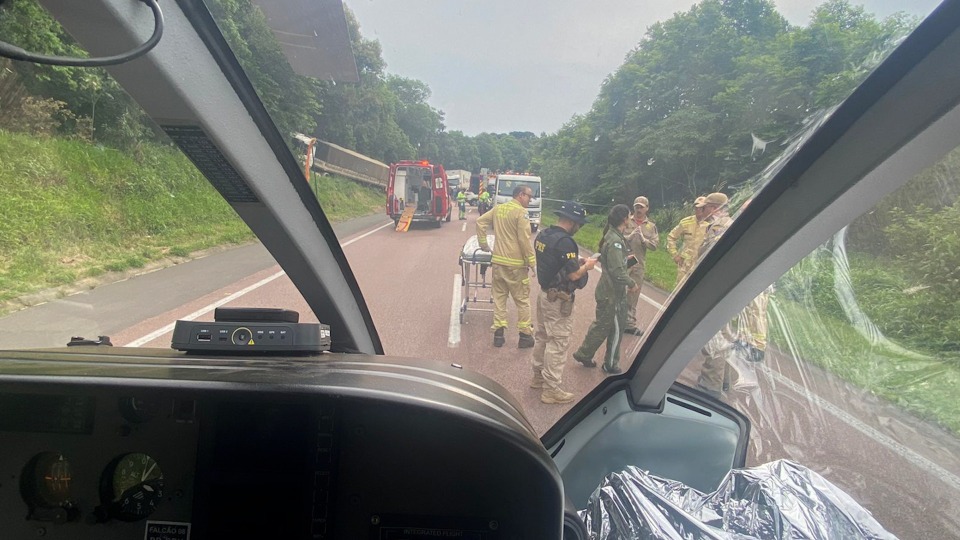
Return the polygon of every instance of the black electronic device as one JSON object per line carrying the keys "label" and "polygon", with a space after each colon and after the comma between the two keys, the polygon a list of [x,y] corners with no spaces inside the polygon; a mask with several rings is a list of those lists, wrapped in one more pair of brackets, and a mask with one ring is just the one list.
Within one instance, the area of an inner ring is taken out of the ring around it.
{"label": "black electronic device", "polygon": [[290,310],[251,308],[218,308],[215,312],[215,322],[178,320],[175,325],[171,348],[187,352],[219,352],[233,354],[256,354],[273,353],[296,354],[318,354],[329,350],[331,341],[329,325],[317,323],[299,323],[299,313]]}

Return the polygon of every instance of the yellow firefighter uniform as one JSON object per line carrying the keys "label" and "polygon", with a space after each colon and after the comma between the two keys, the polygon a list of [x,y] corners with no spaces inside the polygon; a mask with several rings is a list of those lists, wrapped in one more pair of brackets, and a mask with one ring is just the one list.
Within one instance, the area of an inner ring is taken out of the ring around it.
{"label": "yellow firefighter uniform", "polygon": [[509,202],[497,206],[479,217],[476,222],[476,233],[480,247],[486,249],[487,230],[492,224],[495,241],[492,254],[493,276],[492,290],[494,303],[494,311],[493,330],[507,327],[507,296],[512,297],[517,307],[518,317],[518,328],[521,333],[533,335],[529,297],[530,293],[530,279],[528,275],[528,268],[536,268],[536,259],[531,240],[531,228],[527,215],[527,209],[512,198]]}
{"label": "yellow firefighter uniform", "polygon": [[667,250],[671,257],[680,256],[681,262],[678,266],[676,283],[680,284],[690,272],[698,259],[699,248],[703,241],[703,235],[704,229],[693,214],[684,218],[667,235]]}

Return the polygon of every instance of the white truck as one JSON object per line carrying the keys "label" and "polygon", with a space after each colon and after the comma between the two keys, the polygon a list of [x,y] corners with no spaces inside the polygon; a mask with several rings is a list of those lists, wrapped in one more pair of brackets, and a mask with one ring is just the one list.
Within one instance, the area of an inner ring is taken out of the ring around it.
{"label": "white truck", "polygon": [[447,177],[449,186],[453,188],[461,189],[466,191],[469,190],[471,173],[465,170],[446,170]]}
{"label": "white truck", "polygon": [[542,210],[541,187],[541,178],[537,176],[525,174],[512,174],[498,174],[495,183],[495,189],[492,195],[494,206],[508,202],[513,198],[513,193],[515,188],[522,185],[532,188],[533,196],[529,202],[527,208],[529,221],[534,232],[539,228]]}

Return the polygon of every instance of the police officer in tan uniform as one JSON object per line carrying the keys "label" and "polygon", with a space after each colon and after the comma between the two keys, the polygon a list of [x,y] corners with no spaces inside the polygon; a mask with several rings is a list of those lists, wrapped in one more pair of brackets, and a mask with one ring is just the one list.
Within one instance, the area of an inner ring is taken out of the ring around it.
{"label": "police officer in tan uniform", "polygon": [[648,218],[649,202],[645,196],[639,196],[634,200],[633,211],[633,216],[625,236],[633,256],[628,272],[631,279],[640,286],[628,294],[627,303],[626,326],[622,331],[626,333],[641,336],[643,332],[638,326],[636,315],[637,306],[645,273],[645,258],[647,250],[654,251],[659,247],[659,234],[655,223]]}
{"label": "police officer in tan uniform", "polygon": [[492,290],[494,305],[494,315],[493,326],[495,347],[501,347],[505,342],[504,332],[507,325],[507,297],[512,297],[517,308],[519,339],[518,348],[532,348],[535,343],[533,335],[529,298],[530,290],[529,271],[535,272],[536,260],[530,236],[531,228],[527,215],[527,207],[533,195],[532,188],[521,184],[513,189],[513,198],[508,202],[497,206],[479,217],[476,222],[476,234],[480,248],[485,251],[491,251],[486,241],[488,228],[492,225],[495,240],[491,261],[493,269]]}
{"label": "police officer in tan uniform", "polygon": [[559,218],[557,224],[541,231],[534,242],[537,265],[537,278],[541,289],[537,299],[537,318],[536,345],[533,352],[533,378],[530,387],[542,389],[540,398],[542,403],[551,404],[569,403],[574,400],[574,394],[561,389],[563,368],[572,330],[572,315],[576,292],[587,284],[589,270],[594,268],[597,259],[580,259],[577,245],[572,237],[586,221],[586,213],[580,204],[567,200],[555,213]]}
{"label": "police officer in tan uniform", "polygon": [[743,352],[745,358],[752,362],[759,362],[764,359],[767,346],[767,338],[768,328],[767,311],[770,297],[773,287],[770,286],[756,297],[742,310],[737,319],[737,345]]}
{"label": "police officer in tan uniform", "polygon": [[[731,353],[736,341],[736,331],[729,322],[715,335],[711,339],[702,350],[705,358],[697,384],[698,388],[713,396],[718,398],[730,383],[731,369],[725,358]],[[702,257],[714,245],[733,222],[727,211],[728,198],[724,193],[710,193],[706,198],[702,206],[706,214],[703,221],[704,227],[704,235],[703,242],[700,247],[698,257]]]}
{"label": "police officer in tan uniform", "polygon": [[705,214],[704,207],[706,197],[700,196],[694,202],[694,214],[683,218],[667,235],[667,250],[677,265],[677,273],[676,284],[678,285],[683,282],[698,260],[699,249],[702,243],[702,230],[700,226]]}

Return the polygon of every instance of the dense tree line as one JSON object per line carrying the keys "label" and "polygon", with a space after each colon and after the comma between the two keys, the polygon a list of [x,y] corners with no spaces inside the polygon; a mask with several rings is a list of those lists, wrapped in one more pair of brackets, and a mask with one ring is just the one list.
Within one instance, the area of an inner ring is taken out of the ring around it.
{"label": "dense tree line", "polygon": [[809,27],[791,27],[769,0],[703,0],[691,9],[650,27],[622,65],[605,80],[590,111],[573,117],[558,132],[539,140],[534,164],[559,192],[593,202],[626,201],[637,193],[647,193],[661,205],[690,201],[692,197],[751,179],[779,152],[780,144],[816,112],[835,105],[855,87],[916,21],[898,15],[881,21],[843,0],[830,0],[815,9]]}
{"label": "dense tree line", "polygon": [[[527,170],[536,136],[528,132],[468,136],[459,131],[446,131],[443,112],[429,105],[430,88],[421,81],[388,73],[379,42],[364,38],[355,17],[347,10],[347,20],[360,78],[359,84],[321,81],[296,74],[284,58],[262,12],[248,0],[211,0],[208,4],[221,29],[282,133],[306,133],[387,162],[408,159],[428,159],[444,164],[447,168],[477,171],[481,168]],[[0,67],[0,129],[79,138],[127,150],[145,140],[163,140],[139,108],[102,69],[40,66],[21,62],[4,62]],[[47,54],[82,56],[86,54],[34,0],[9,0],[0,11],[0,33],[5,40],[32,51]]]}

